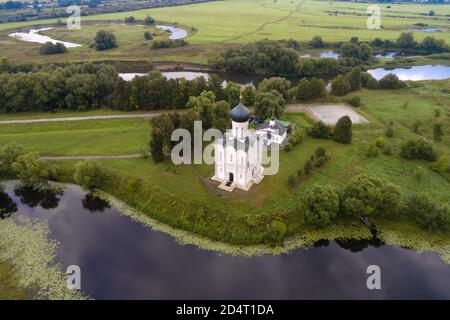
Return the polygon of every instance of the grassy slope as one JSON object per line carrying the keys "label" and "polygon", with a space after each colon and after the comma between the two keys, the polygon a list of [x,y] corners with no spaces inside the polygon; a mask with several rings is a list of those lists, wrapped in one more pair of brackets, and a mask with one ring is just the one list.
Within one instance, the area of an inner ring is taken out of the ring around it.
{"label": "grassy slope", "polygon": [[[390,9],[382,5],[382,18],[383,30],[367,30],[365,12],[368,4],[358,3],[319,1],[307,0],[295,11],[301,0],[280,0],[276,2],[269,0],[227,0],[193,5],[161,8],[83,17],[84,24],[81,31],[59,28],[48,33],[56,38],[87,44],[91,41],[96,28],[111,28],[117,35],[119,42],[119,48],[99,53],[86,46],[69,50],[69,54],[50,57],[39,55],[39,44],[25,43],[8,38],[5,30],[38,24],[53,23],[57,20],[47,20],[6,24],[0,25],[0,52],[15,61],[30,60],[38,61],[95,60],[114,59],[174,61],[186,61],[204,63],[216,52],[227,44],[238,43],[245,43],[267,38],[272,39],[287,39],[308,40],[318,34],[328,41],[347,40],[352,36],[357,36],[364,41],[378,37],[394,39],[403,31],[407,30],[419,22],[426,23],[430,26],[449,27],[446,15],[450,14],[450,6],[408,5],[393,4]],[[121,21],[131,15],[142,20],[148,13],[161,22],[176,23],[186,27],[195,27],[198,31],[189,36],[190,47],[156,50],[150,50],[142,37],[144,26],[91,26],[92,21],[107,20]],[[433,33],[415,32],[415,37],[419,40],[431,35],[445,40],[450,44],[450,31]],[[438,16],[432,17],[420,15],[431,10],[437,11]],[[345,12],[346,14],[329,15],[331,11]]]}

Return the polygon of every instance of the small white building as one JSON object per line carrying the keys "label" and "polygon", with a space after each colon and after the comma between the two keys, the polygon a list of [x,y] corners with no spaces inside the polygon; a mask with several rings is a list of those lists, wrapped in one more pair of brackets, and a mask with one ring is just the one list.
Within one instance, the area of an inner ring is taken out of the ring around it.
{"label": "small white building", "polygon": [[249,130],[249,124],[250,112],[241,102],[231,111],[232,129],[227,131],[223,136],[223,138],[219,139],[215,142],[215,172],[212,180],[220,182],[219,188],[232,192],[236,187],[246,191],[255,183],[259,183],[263,178],[262,155],[263,157],[263,140],[259,138],[254,130]]}
{"label": "small white building", "polygon": [[257,132],[260,136],[264,137],[265,143],[266,145],[270,145],[274,143],[281,145],[286,140],[287,136],[287,128],[280,122],[275,119],[273,116],[268,123],[264,123],[260,124],[257,128]]}

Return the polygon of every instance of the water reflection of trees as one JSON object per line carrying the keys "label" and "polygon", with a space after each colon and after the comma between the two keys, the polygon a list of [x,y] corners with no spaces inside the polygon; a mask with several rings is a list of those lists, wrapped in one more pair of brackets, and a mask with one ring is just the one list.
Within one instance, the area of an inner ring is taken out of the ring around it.
{"label": "water reflection of trees", "polygon": [[0,192],[0,219],[5,219],[9,217],[14,213],[17,211],[17,206],[16,204],[7,193],[3,192]]}
{"label": "water reflection of trees", "polygon": [[344,249],[349,250],[352,252],[359,252],[365,249],[370,246],[373,247],[379,247],[385,245],[383,244],[385,243],[376,236],[371,237],[373,238],[367,239],[336,239],[335,241],[340,247]]}
{"label": "water reflection of trees", "polygon": [[86,195],[82,201],[83,208],[91,212],[103,212],[106,208],[110,208],[108,202],[104,200],[97,197],[91,193],[90,193]]}
{"label": "water reflection of trees", "polygon": [[60,200],[59,196],[63,194],[63,191],[57,191],[49,189],[38,189],[28,186],[23,186],[15,189],[14,191],[16,196],[20,198],[21,202],[33,208],[37,207],[39,205],[44,209],[52,209],[57,208]]}

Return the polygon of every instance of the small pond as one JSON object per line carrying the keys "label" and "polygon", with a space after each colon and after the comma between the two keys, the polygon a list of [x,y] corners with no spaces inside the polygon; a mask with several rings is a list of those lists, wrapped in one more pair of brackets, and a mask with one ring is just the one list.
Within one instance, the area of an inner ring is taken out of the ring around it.
{"label": "small pond", "polygon": [[319,53],[314,53],[302,54],[301,57],[304,58],[328,58],[337,59],[340,57],[340,53],[339,53],[332,51],[328,51]]}
{"label": "small pond", "polygon": [[386,75],[391,73],[396,75],[402,80],[410,80],[414,81],[425,80],[439,80],[446,79],[450,78],[450,66],[438,65],[425,65],[421,66],[415,66],[407,68],[393,68],[391,69],[381,68],[367,70],[374,78],[378,80],[382,78]]}
{"label": "small pond", "polygon": [[[51,232],[49,236],[60,243],[56,258],[64,269],[71,264],[80,266],[82,274],[82,290],[93,298],[100,299],[311,299],[315,298],[346,299],[354,298],[381,299],[417,298],[432,299],[450,299],[450,267],[442,261],[438,255],[433,253],[420,253],[397,247],[383,245],[377,239],[361,241],[319,241],[315,247],[308,249],[298,249],[288,254],[251,257],[236,257],[211,251],[200,250],[192,245],[181,246],[169,235],[154,231],[120,214],[104,202],[89,195],[74,186],[69,186],[61,193],[40,192],[27,188],[18,188],[9,182],[4,192],[0,193],[0,206],[10,213],[12,219],[18,216],[26,216],[46,220]],[[380,266],[382,273],[382,290],[368,290],[366,286],[366,268],[373,264]]]}
{"label": "small pond", "polygon": [[60,43],[64,44],[66,48],[71,48],[80,47],[83,45],[74,43],[57,40],[51,38],[51,37],[43,35],[38,32],[41,32],[51,30],[54,28],[52,27],[44,27],[46,28],[32,29],[31,29],[27,32],[17,32],[9,34],[9,37],[27,42],[31,42],[45,44],[43,43],[50,42],[54,44],[59,43]]}

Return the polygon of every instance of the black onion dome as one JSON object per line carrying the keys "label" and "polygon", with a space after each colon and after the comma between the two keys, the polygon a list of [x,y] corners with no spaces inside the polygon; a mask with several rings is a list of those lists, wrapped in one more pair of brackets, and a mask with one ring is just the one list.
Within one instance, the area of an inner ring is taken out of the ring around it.
{"label": "black onion dome", "polygon": [[250,117],[250,112],[247,107],[246,107],[240,102],[236,107],[231,110],[231,117],[232,121],[237,122],[243,123],[248,121]]}

